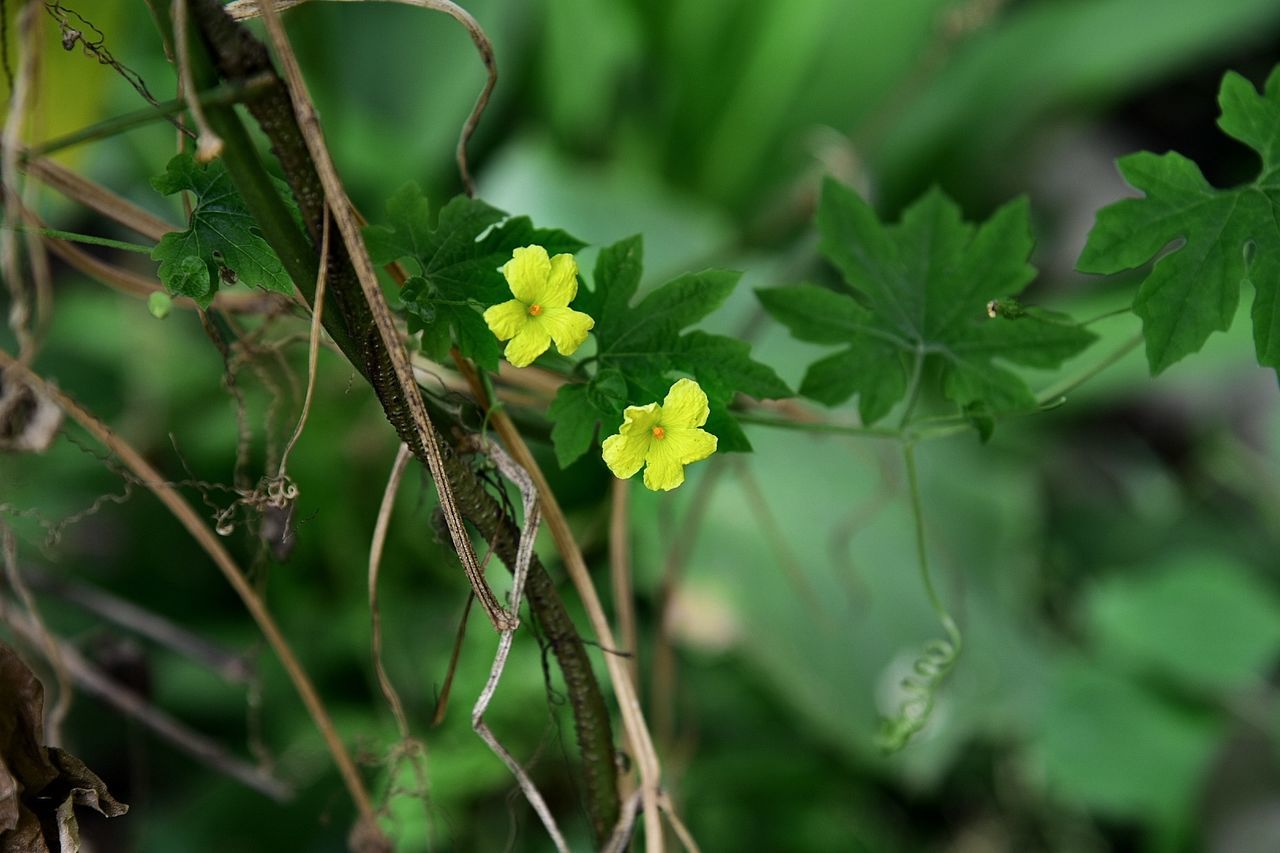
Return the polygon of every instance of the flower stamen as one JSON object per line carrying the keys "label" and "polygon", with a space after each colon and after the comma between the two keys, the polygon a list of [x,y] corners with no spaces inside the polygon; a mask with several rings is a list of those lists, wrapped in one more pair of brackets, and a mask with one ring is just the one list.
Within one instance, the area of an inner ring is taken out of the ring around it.
{"label": "flower stamen", "polygon": [[666,433],[663,427],[659,426],[655,426],[652,430],[652,434],[655,439],[661,440],[665,437]]}
{"label": "flower stamen", "polygon": [[540,315],[543,311],[543,307],[539,304],[536,303],[529,306],[528,310],[528,314],[535,317]]}

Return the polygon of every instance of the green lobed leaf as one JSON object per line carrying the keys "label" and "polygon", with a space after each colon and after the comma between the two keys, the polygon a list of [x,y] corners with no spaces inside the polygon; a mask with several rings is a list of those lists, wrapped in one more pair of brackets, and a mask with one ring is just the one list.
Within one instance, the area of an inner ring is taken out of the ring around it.
{"label": "green lobed leaf", "polygon": [[1280,368],[1280,312],[1276,305],[1280,283],[1280,65],[1271,74],[1262,93],[1234,71],[1225,75],[1221,87],[1219,128],[1261,155],[1262,169],[1254,182],[1222,191],[1209,185],[1195,163],[1176,153],[1157,155],[1146,151],[1120,158],[1117,165],[1125,180],[1145,197],[1122,200],[1101,210],[1077,264],[1082,272],[1109,274],[1143,266],[1174,241],[1181,243],[1159,258],[1141,283],[1133,308],[1142,319],[1150,372],[1156,375],[1189,354],[1199,351],[1213,332],[1227,330],[1235,316],[1241,282],[1251,282],[1255,288],[1252,316],[1258,363]]}
{"label": "green lobed leaf", "polygon": [[1051,369],[1087,347],[1096,337],[1070,319],[1040,311],[1027,311],[1015,316],[988,317],[986,303],[1019,294],[1036,274],[1027,261],[1033,245],[1026,199],[1010,202],[979,226],[964,222],[958,207],[936,188],[905,211],[900,223],[886,226],[854,191],[830,179],[824,185],[818,218],[822,253],[843,273],[847,293],[805,284],[756,291],[765,309],[798,339],[821,344],[846,344],[841,350],[809,366],[800,393],[832,406],[857,395],[861,419],[870,424],[884,417],[907,393],[916,358],[936,363],[944,394],[964,411],[998,412],[1031,408],[1036,401],[1024,381],[1002,363]]}
{"label": "green lobed leaf", "polygon": [[254,220],[236,190],[224,166],[217,162],[201,166],[189,154],[179,154],[168,162],[165,173],[152,179],[153,188],[166,195],[188,190],[196,196],[187,230],[165,234],[150,255],[159,263],[158,274],[168,293],[190,297],[204,308],[211,304],[220,280],[235,281],[281,293],[292,293],[293,284],[270,245],[261,237]]}
{"label": "green lobed leaf", "polygon": [[566,384],[561,387],[547,412],[553,423],[551,436],[558,463],[562,468],[566,468],[587,452],[594,438],[601,412],[592,404],[587,386],[580,384]]}
{"label": "green lobed leaf", "polygon": [[[416,183],[409,183],[397,190],[386,204],[387,219],[393,224],[389,226],[370,225],[364,229],[364,237],[371,260],[376,264],[383,265],[405,258],[420,258],[428,252],[431,238],[429,203]],[[502,218],[499,213],[489,224]]]}
{"label": "green lobed leaf", "polygon": [[166,289],[167,293],[177,296],[189,296],[207,307],[207,299],[214,290],[208,265],[204,259],[196,255],[184,255],[179,258],[167,272]]}
{"label": "green lobed leaf", "polygon": [[728,409],[736,393],[769,399],[790,396],[792,392],[771,368],[751,359],[749,344],[732,338],[700,331],[685,331],[722,305],[739,281],[739,272],[711,270],[683,275],[663,285],[631,306],[640,282],[643,254],[642,239],[636,236],[602,249],[593,274],[594,289],[580,291],[579,305],[596,319],[597,374],[587,389],[606,429],[616,428],[625,406],[660,402],[679,375],[693,376],[708,395],[712,412],[706,428],[719,438],[719,451],[750,451],[750,444]]}
{"label": "green lobed leaf", "polygon": [[440,209],[436,222],[432,224],[430,206],[417,184],[411,183],[399,189],[387,204],[387,225],[371,225],[363,232],[373,261],[380,265],[409,258],[414,260],[431,293],[450,300],[473,299],[486,306],[509,299],[510,294],[499,269],[511,256],[514,249],[532,244],[543,245],[551,255],[578,252],[585,244],[560,229],[536,229],[528,217],[508,217],[506,213],[478,199],[458,195]]}
{"label": "green lobed leaf", "polygon": [[653,291],[627,312],[628,320],[618,334],[601,339],[599,350],[602,358],[625,359],[640,353],[652,353],[674,348],[680,330],[700,321],[722,305],[737,284],[741,273],[723,270],[708,270],[701,272],[684,274]]}
{"label": "green lobed leaf", "polygon": [[406,282],[400,296],[410,320],[410,332],[424,332],[423,352],[436,359],[446,356],[453,341],[462,353],[488,370],[497,371],[502,347],[480,316],[480,309],[509,299],[511,295],[499,269],[510,258],[514,249],[535,243],[544,246],[550,254],[575,253],[585,245],[559,229],[535,229],[528,217],[508,218],[505,213],[480,200],[458,195],[442,208],[433,226],[429,204],[417,184],[409,183],[396,192],[387,204],[388,225],[368,226],[363,233],[373,262],[380,264],[409,260],[421,271]]}
{"label": "green lobed leaf", "polygon": [[628,325],[628,307],[639,287],[643,265],[643,241],[641,236],[636,235],[600,249],[593,272],[594,289],[580,289],[577,304],[581,310],[591,315],[595,320],[594,333],[598,340],[602,337],[607,340],[615,340]]}
{"label": "green lobed leaf", "polygon": [[[473,360],[484,369],[496,372],[499,366],[502,346],[485,323],[481,315],[472,305],[447,302],[405,302],[409,334],[422,333],[421,349],[424,355],[436,362],[448,361],[451,347],[455,345],[463,355]],[[414,277],[406,281],[406,289],[411,285],[421,287],[422,278]]]}
{"label": "green lobed leaf", "polygon": [[602,412],[620,411],[627,405],[628,393],[628,385],[625,377],[621,371],[614,368],[604,368],[599,370],[586,387],[588,399],[596,409]]}
{"label": "green lobed leaf", "polygon": [[700,331],[692,331],[678,338],[670,358],[677,369],[697,376],[709,395],[721,399],[730,399],[735,391],[759,399],[776,399],[791,396],[791,390],[780,378],[773,369],[750,358],[750,345],[741,340]]}
{"label": "green lobed leaf", "polygon": [[440,322],[448,323],[451,327],[459,349],[463,355],[471,359],[484,369],[493,372],[498,370],[502,347],[500,343],[485,323],[480,313],[469,305],[442,305],[438,307]]}
{"label": "green lobed leaf", "polygon": [[421,347],[424,355],[439,364],[448,361],[453,341],[452,331],[448,322],[435,321],[422,327]]}

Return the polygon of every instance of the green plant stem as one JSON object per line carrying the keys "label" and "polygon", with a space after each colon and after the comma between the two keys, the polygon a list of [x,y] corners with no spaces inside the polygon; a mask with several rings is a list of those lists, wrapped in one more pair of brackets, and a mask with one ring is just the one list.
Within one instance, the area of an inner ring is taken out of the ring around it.
{"label": "green plant stem", "polygon": [[1144,342],[1144,334],[1139,332],[1102,360],[1079,374],[1062,381],[1040,392],[1037,396],[1037,404],[1043,406],[1073,391],[1118,362]]}
{"label": "green plant stem", "polygon": [[1130,305],[1104,312],[1078,324],[1083,327],[1087,327],[1112,317],[1130,313],[1133,309]]}
{"label": "green plant stem", "polygon": [[[50,140],[28,149],[21,155],[24,161],[51,154],[78,145],[111,137],[167,117],[187,109],[188,101],[184,98],[177,98],[161,103],[155,107],[149,107],[101,121],[60,137]],[[241,82],[220,84],[200,93],[198,99],[202,106],[229,105],[245,100],[261,90],[271,82],[270,77],[262,76]]]}
{"label": "green plant stem", "polygon": [[913,517],[918,566],[921,578],[932,608],[958,651],[960,640],[960,636],[953,620],[943,604],[934,584],[928,561],[922,497],[919,486],[914,444],[910,442],[903,442],[903,456],[907,477],[908,490]]}
{"label": "green plant stem", "polygon": [[799,431],[835,434],[869,438],[899,440],[904,439],[904,431],[891,428],[869,427],[846,425],[827,422],[804,422],[735,411],[734,416],[738,421],[762,426]]}
{"label": "green plant stem", "polygon": [[[967,418],[957,415],[924,418],[908,423],[909,416],[914,406],[914,398],[918,396],[919,376],[918,370],[913,372],[909,403],[902,426],[897,429],[836,424],[828,422],[804,422],[735,411],[735,416],[740,422],[797,431],[838,434],[856,437],[898,440],[909,443],[934,440],[972,431],[973,427]],[[1081,372],[1049,387],[1036,395],[1037,409],[996,415],[1000,419],[1031,414],[1051,408],[1067,394],[1075,390],[1123,359],[1143,342],[1143,335],[1138,333],[1096,364]]]}
{"label": "green plant stem", "polygon": [[95,245],[149,255],[155,247],[90,235],[82,234],[44,227],[29,227],[21,226],[15,230],[34,233],[44,236],[67,241]]}
{"label": "green plant stem", "polygon": [[931,605],[947,636],[948,640],[933,640],[927,643],[912,664],[912,672],[900,682],[905,697],[896,715],[883,721],[879,740],[884,750],[895,751],[901,748],[928,723],[939,689],[961,653],[962,637],[954,621],[946,610],[934,586],[928,564],[923,508],[912,443],[906,441],[903,445],[904,464],[906,468],[914,527],[918,563],[923,583]]}
{"label": "green plant stem", "polygon": [[899,432],[903,431],[907,425],[918,401],[926,352],[923,343],[917,343],[913,366],[906,396],[907,402],[899,422]]}

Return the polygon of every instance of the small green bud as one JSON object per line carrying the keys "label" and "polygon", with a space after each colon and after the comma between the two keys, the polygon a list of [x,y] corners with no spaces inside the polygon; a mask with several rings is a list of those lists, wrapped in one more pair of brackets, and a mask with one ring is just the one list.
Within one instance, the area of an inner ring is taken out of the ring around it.
{"label": "small green bud", "polygon": [[172,309],[172,299],[166,292],[160,291],[156,291],[151,293],[148,299],[148,309],[154,318],[162,320],[167,317]]}

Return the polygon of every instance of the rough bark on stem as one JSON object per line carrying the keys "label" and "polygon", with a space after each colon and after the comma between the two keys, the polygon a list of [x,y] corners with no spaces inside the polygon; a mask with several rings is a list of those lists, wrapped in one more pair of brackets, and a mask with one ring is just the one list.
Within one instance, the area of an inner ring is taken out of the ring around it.
{"label": "rough bark on stem", "polygon": [[[297,202],[311,239],[299,232],[269,180],[248,137],[232,108],[211,107],[208,121],[226,142],[225,162],[250,211],[306,298],[311,299],[325,202],[324,191],[300,129],[288,93],[277,76],[275,85],[267,85],[245,103],[267,136]],[[536,558],[531,563],[526,593],[564,676],[584,765],[583,773],[592,828],[599,841],[608,838],[619,809],[611,720],[584,646],[546,570]],[[334,307],[322,319],[333,340],[371,384],[399,437],[425,465],[427,454],[394,373],[389,353],[380,338],[343,241],[332,241],[328,261],[328,295]],[[220,75],[233,82],[275,73],[264,45],[226,15],[217,0],[194,0],[192,13]],[[444,472],[462,515],[487,539],[507,567],[515,566],[519,531],[466,462],[442,443]]]}

